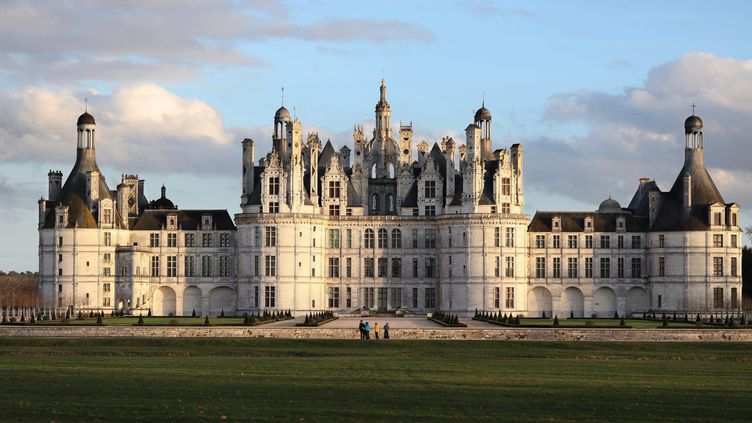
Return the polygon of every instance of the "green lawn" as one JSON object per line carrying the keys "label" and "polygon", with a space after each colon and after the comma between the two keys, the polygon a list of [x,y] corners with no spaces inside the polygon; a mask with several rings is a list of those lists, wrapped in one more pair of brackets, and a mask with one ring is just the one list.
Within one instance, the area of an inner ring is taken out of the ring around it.
{"label": "green lawn", "polygon": [[548,343],[480,341],[382,341],[233,339],[89,338],[0,338],[0,421],[28,422],[129,421],[428,421],[667,421],[748,421],[752,392],[752,344],[730,343]]}

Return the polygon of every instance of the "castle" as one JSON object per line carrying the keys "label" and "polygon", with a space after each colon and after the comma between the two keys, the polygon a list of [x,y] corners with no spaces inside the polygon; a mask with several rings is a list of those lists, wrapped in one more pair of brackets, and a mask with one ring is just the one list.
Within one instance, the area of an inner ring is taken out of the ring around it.
{"label": "castle", "polygon": [[344,146],[337,151],[329,140],[323,145],[316,132],[303,135],[302,123],[281,106],[274,115],[273,150],[257,161],[253,139],[243,139],[241,212],[232,217],[226,210],[181,210],[168,199],[163,186],[160,198],[149,202],[144,194],[144,182],[135,175],[124,175],[115,191],[109,188],[95,161],[96,120],[86,111],[77,121],[77,160],[64,185],[62,172],[50,171],[48,197],[39,200],[39,252],[40,290],[43,307],[159,315],[213,315],[288,309],[296,313],[326,309],[343,314],[368,310],[422,313],[437,310],[465,314],[480,310],[535,316],[623,316],[646,311],[702,313],[741,309],[741,230],[738,224],[739,205],[725,202],[704,166],[703,123],[695,114],[685,120],[685,162],[670,190],[662,191],[653,180],[642,178],[627,208],[609,197],[592,212],[538,212],[531,218],[524,213],[523,149],[520,144],[493,150],[492,113],[482,106],[465,130],[464,145],[447,136],[431,146],[423,140],[414,145],[412,125],[399,125],[399,133],[393,133],[386,85],[382,79],[373,133],[368,139],[362,127],[353,128],[353,149]]}

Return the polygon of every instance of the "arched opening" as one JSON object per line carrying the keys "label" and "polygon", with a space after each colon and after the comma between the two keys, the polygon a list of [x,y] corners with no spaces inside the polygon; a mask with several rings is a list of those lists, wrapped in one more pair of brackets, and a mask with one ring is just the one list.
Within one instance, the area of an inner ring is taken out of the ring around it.
{"label": "arched opening", "polygon": [[387,248],[388,246],[388,233],[386,229],[382,228],[381,227],[378,231],[378,248]]}
{"label": "arched opening", "polygon": [[372,165],[370,173],[371,174],[371,178],[373,179],[377,178],[377,167],[375,163],[374,165]]}
{"label": "arched opening", "polygon": [[584,297],[580,289],[573,287],[569,287],[562,292],[560,299],[560,304],[558,314],[559,317],[568,317],[573,314],[575,318],[580,318],[584,317]]}
{"label": "arched opening", "polygon": [[195,310],[197,316],[202,316],[202,296],[201,291],[198,287],[194,286],[186,287],[183,293],[183,316],[191,316]]}
{"label": "arched opening", "polygon": [[645,289],[638,287],[633,287],[626,293],[625,304],[625,313],[626,317],[631,317],[635,313],[639,313],[647,311],[650,307],[649,301],[649,297]]}
{"label": "arched opening", "polygon": [[220,316],[223,310],[226,315],[230,316],[235,314],[237,306],[236,299],[237,298],[234,290],[228,287],[218,287],[210,290],[209,301],[209,314],[212,316]]}
{"label": "arched opening", "polygon": [[392,194],[388,193],[385,197],[385,209],[387,213],[393,213],[395,209],[394,208],[394,199]]}
{"label": "arched opening", "polygon": [[609,318],[614,316],[617,306],[616,296],[614,291],[610,288],[606,287],[601,287],[594,292],[593,297],[593,314],[599,318]]}
{"label": "arched opening", "polygon": [[547,317],[551,317],[552,309],[552,299],[550,291],[543,287],[536,287],[529,292],[527,300],[528,310],[528,315],[532,317],[542,317],[544,311]]}
{"label": "arched opening", "polygon": [[176,313],[176,296],[175,292],[171,287],[163,286],[154,291],[153,300],[152,314],[156,316],[174,316]]}
{"label": "arched opening", "polygon": [[391,179],[395,178],[395,168],[393,164],[389,162],[388,167],[388,174]]}
{"label": "arched opening", "polygon": [[391,248],[402,248],[401,235],[401,230],[399,229],[393,229],[392,232],[392,239]]}
{"label": "arched opening", "polygon": [[380,197],[378,193],[374,193],[371,198],[371,208],[372,214],[378,214],[379,210],[380,201]]}

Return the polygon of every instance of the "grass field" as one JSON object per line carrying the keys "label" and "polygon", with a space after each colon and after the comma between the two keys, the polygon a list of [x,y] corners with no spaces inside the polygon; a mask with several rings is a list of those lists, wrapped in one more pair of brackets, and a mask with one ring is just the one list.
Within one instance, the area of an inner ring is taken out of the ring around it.
{"label": "grass field", "polygon": [[736,343],[692,344],[660,343],[540,343],[477,341],[333,341],[249,339],[75,338],[0,338],[0,422],[158,421],[520,421],[719,421],[748,420],[752,394],[752,345]]}

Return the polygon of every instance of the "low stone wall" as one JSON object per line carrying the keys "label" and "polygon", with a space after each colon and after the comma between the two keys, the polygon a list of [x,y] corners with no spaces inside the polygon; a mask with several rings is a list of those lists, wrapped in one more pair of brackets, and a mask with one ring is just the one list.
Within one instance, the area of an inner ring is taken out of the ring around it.
{"label": "low stone wall", "polygon": [[[391,329],[390,334],[393,339],[440,340],[503,340],[526,341],[638,341],[661,342],[720,342],[725,341],[752,342],[752,330],[738,329],[612,329],[602,328],[580,329],[522,328],[477,329],[463,328],[439,328],[435,329]],[[55,326],[0,326],[0,336],[59,337],[237,337],[260,338],[301,339],[359,339],[359,334],[353,329],[301,328],[225,327],[220,326],[204,327],[175,327]]]}

